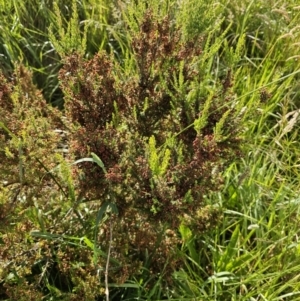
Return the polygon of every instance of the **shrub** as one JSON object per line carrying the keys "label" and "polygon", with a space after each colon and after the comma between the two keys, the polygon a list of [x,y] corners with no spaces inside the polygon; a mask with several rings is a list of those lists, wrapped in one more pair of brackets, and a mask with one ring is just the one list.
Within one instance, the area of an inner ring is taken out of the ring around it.
{"label": "shrub", "polygon": [[[12,300],[16,300],[16,296],[24,295],[27,300],[39,296],[37,286],[32,283],[27,283],[26,279],[31,273],[31,267],[43,257],[43,252],[48,253],[45,249],[30,237],[29,232],[36,228],[44,230],[55,225],[55,203],[51,201],[56,198],[59,202],[58,196],[62,191],[62,187],[56,180],[51,171],[57,164],[56,152],[58,139],[57,128],[64,128],[60,112],[48,106],[39,90],[32,83],[32,74],[22,66],[17,66],[13,81],[7,81],[2,74],[0,78],[0,173],[1,177],[0,206],[0,215],[1,223],[0,228],[1,238],[0,259],[1,265],[0,276],[6,287],[6,293]],[[47,212],[47,219],[42,215]]]}
{"label": "shrub", "polygon": [[[161,22],[156,21],[149,9],[140,24],[140,32],[135,35],[132,42],[134,57],[134,68],[129,69],[129,63],[125,62],[123,68],[113,63],[113,59],[102,52],[89,61],[84,59],[75,53],[67,58],[60,73],[61,86],[65,94],[66,115],[74,127],[70,135],[70,151],[77,160],[95,153],[102,161],[106,170],[90,162],[80,162],[76,170],[80,194],[89,200],[98,200],[102,203],[111,202],[115,204],[119,211],[114,231],[115,240],[114,249],[119,260],[123,261],[125,266],[136,266],[132,263],[148,250],[150,254],[156,254],[151,266],[152,270],[157,272],[167,257],[174,257],[179,239],[175,233],[181,223],[201,232],[207,230],[216,225],[220,216],[217,209],[206,205],[204,199],[208,194],[221,188],[222,184],[221,174],[228,163],[240,156],[239,119],[233,105],[233,96],[230,90],[232,78],[229,71],[224,81],[218,83],[218,87],[214,93],[207,96],[198,67],[202,51],[202,41],[200,37],[193,42],[184,43],[179,29],[172,25],[168,16]],[[159,248],[157,244],[157,237],[163,232]],[[124,251],[125,244],[129,248],[132,255],[128,256],[128,250]]]}
{"label": "shrub", "polygon": [[[2,188],[1,200],[3,216],[9,215],[9,222],[15,222],[19,231],[15,234],[9,225],[4,230],[9,233],[1,238],[6,245],[0,253],[5,262],[13,261],[13,266],[6,264],[0,275],[4,280],[8,295],[13,297],[15,284],[29,297],[33,289],[61,298],[62,291],[67,291],[68,301],[80,296],[87,301],[102,293],[98,275],[108,262],[114,268],[109,271],[110,281],[123,282],[132,277],[156,277],[162,272],[167,283],[171,281],[171,273],[183,264],[176,247],[181,240],[177,230],[181,226],[192,229],[196,233],[202,233],[216,226],[221,216],[218,207],[206,201],[211,193],[220,190],[223,184],[221,174],[230,162],[241,156],[240,145],[240,113],[231,88],[234,80],[230,69],[223,78],[212,84],[205,75],[205,65],[211,54],[200,37],[191,42],[185,41],[181,30],[166,16],[158,21],[148,9],[138,25],[140,30],[132,36],[132,55],[128,54],[121,64],[102,51],[89,60],[75,52],[64,58],[64,65],[59,74],[61,88],[65,96],[65,116],[47,106],[40,93],[30,81],[30,74],[22,67],[18,68],[15,77],[16,82],[8,82],[2,78],[1,90],[1,159],[9,164],[1,164]],[[60,138],[54,129],[68,130],[68,153],[65,159],[56,153]],[[95,226],[95,204],[100,206]],[[11,203],[15,206],[10,214]]]}

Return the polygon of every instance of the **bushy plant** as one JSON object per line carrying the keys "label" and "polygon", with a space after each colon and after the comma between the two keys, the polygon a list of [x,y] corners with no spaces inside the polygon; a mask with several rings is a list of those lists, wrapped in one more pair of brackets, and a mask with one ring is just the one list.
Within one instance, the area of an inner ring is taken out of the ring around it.
{"label": "bushy plant", "polygon": [[[202,38],[185,44],[179,29],[172,25],[167,16],[160,23],[153,18],[152,12],[148,10],[141,21],[140,30],[134,37],[132,43],[134,59],[129,58],[134,66],[131,70],[125,68],[130,64],[125,62],[123,68],[113,62],[112,58],[101,52],[89,61],[75,54],[67,58],[60,73],[60,80],[65,96],[66,115],[74,127],[70,135],[70,150],[76,159],[84,158],[94,153],[102,160],[105,170],[90,162],[80,162],[77,166],[76,172],[80,194],[87,200],[99,200],[102,204],[110,202],[115,204],[119,212],[114,230],[116,257],[126,266],[134,266],[133,262],[140,259],[147,250],[155,257],[151,265],[151,270],[157,272],[168,257],[173,257],[173,268],[177,263],[175,247],[179,239],[176,232],[181,222],[200,232],[216,226],[219,216],[217,208],[207,207],[203,198],[222,186],[221,173],[230,161],[240,157],[239,141],[239,117],[233,105],[234,98],[230,90],[232,78],[230,71],[224,81],[218,83],[215,91],[209,94],[202,85],[198,62],[202,52]],[[157,239],[160,234],[162,238],[157,246]]]}
{"label": "bushy plant", "polygon": [[[16,66],[14,77],[13,81],[7,81],[2,74],[0,78],[0,152],[1,164],[0,171],[1,177],[0,210],[1,223],[0,227],[1,237],[1,249],[0,254],[1,268],[0,272],[2,281],[6,279],[7,293],[15,301],[17,291],[19,296],[23,294],[33,300],[36,288],[32,283],[26,286],[26,276],[30,275],[31,269],[35,262],[41,259],[43,253],[30,236],[29,232],[35,228],[46,229],[49,225],[43,217],[42,211],[48,211],[49,219],[55,218],[54,211],[50,212],[55,204],[50,201],[61,193],[62,187],[56,180],[51,170],[57,165],[56,151],[58,140],[57,128],[64,128],[60,112],[53,109],[46,104],[41,92],[32,84],[32,74],[22,66]],[[29,218],[30,212],[36,218]],[[17,289],[15,284],[21,284]],[[36,296],[40,294],[36,291]]]}
{"label": "bushy plant", "polygon": [[[181,238],[178,229],[190,229],[197,233],[208,231],[218,224],[221,214],[218,207],[206,202],[210,194],[223,188],[222,173],[229,163],[241,156],[241,146],[240,108],[231,89],[234,79],[230,69],[213,83],[208,80],[207,72],[211,57],[221,46],[217,43],[211,52],[201,37],[189,42],[169,15],[157,19],[152,10],[147,9],[137,21],[139,30],[132,30],[132,54],[128,54],[121,64],[102,51],[90,59],[84,58],[82,54],[75,52],[65,57],[59,77],[62,90],[65,96],[65,107],[64,116],[46,105],[40,93],[30,81],[30,76],[24,68],[20,67],[15,76],[16,83],[2,79],[1,92],[1,157],[10,164],[1,165],[2,204],[3,216],[8,216],[10,204],[14,206],[8,223],[15,222],[20,229],[17,235],[7,228],[8,234],[1,237],[6,246],[1,254],[7,263],[13,260],[13,267],[6,263],[1,275],[12,301],[16,285],[27,297],[34,289],[62,299],[62,291],[67,291],[66,298],[74,300],[79,296],[86,300],[91,300],[100,294],[103,286],[101,271],[106,269],[106,280],[121,283],[130,278],[149,278],[154,281],[160,274],[164,276],[164,281],[170,283],[172,272],[183,264],[177,248]],[[68,153],[65,159],[56,153],[60,131],[68,131]],[[96,221],[90,217],[95,215],[95,206],[99,207]],[[16,182],[16,189],[4,189]],[[16,243],[21,250],[12,249]]]}
{"label": "bushy plant", "polygon": [[[61,113],[48,107],[41,93],[32,83],[31,78],[31,74],[21,66],[17,66],[13,81],[8,82],[2,75],[0,89],[1,93],[0,104],[1,152],[1,178],[5,187],[15,187],[9,191],[14,195],[13,199],[15,200],[24,194],[26,195],[26,206],[32,204],[33,200],[45,194],[44,189],[50,189],[52,180],[49,174],[44,173],[56,166],[56,161],[54,157],[54,153],[57,148],[58,135],[55,129],[62,128]],[[6,202],[7,207],[10,202]]]}

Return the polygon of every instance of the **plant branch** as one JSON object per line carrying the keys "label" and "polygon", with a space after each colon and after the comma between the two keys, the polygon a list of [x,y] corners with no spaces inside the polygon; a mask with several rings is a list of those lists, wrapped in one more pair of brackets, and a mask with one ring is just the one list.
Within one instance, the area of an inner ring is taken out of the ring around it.
{"label": "plant branch", "polygon": [[109,297],[108,280],[108,275],[109,265],[110,257],[112,242],[112,220],[111,215],[109,219],[110,224],[109,229],[110,227],[110,235],[109,246],[108,250],[106,266],[105,273],[105,289],[106,301],[109,301]]}

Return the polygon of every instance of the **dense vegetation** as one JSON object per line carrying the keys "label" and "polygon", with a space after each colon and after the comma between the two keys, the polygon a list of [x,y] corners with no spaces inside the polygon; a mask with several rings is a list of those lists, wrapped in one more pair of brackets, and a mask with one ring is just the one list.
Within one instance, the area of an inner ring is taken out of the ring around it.
{"label": "dense vegetation", "polygon": [[227,0],[214,1],[182,0],[94,1],[16,1],[0,0],[1,23],[0,50],[0,300],[252,300],[300,300],[299,189],[299,79],[300,7],[290,0],[273,1]]}

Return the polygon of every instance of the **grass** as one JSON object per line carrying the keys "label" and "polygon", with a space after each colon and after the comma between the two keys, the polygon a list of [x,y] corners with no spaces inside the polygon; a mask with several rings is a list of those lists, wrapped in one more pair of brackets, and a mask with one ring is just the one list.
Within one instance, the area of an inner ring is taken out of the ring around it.
{"label": "grass", "polygon": [[[63,96],[58,83],[57,76],[58,72],[61,67],[61,52],[55,46],[60,45],[53,43],[53,37],[48,33],[51,26],[54,35],[60,39],[66,37],[60,36],[57,32],[67,30],[68,24],[72,24],[71,20],[74,15],[74,7],[77,7],[78,12],[76,28],[82,35],[85,30],[87,35],[87,40],[84,51],[85,56],[89,57],[93,55],[98,51],[102,49],[113,52],[121,51],[125,49],[125,44],[115,30],[111,24],[114,19],[112,8],[110,1],[101,1],[87,0],[72,7],[72,3],[77,3],[77,1],[59,1],[53,2],[32,0],[26,3],[18,1],[2,0],[0,4],[0,9],[3,14],[1,22],[0,47],[0,64],[1,68],[6,74],[11,75],[13,71],[13,67],[16,62],[21,62],[26,66],[30,67],[34,72],[34,80],[37,85],[42,91],[47,101],[58,107],[62,107],[63,103]],[[70,48],[64,51],[80,50],[81,42],[76,43],[75,39],[80,39],[80,37],[75,35],[74,37],[75,44],[66,45]],[[55,6],[62,12],[55,11]]]}
{"label": "grass", "polygon": [[[300,300],[300,214],[300,204],[299,191],[300,185],[299,160],[300,156],[299,133],[299,81],[300,67],[298,50],[300,41],[300,7],[288,0],[272,1],[226,0],[204,1],[182,1],[176,16],[177,22],[184,28],[187,40],[200,32],[206,39],[208,48],[215,44],[220,46],[211,50],[206,79],[222,77],[230,65],[234,78],[232,90],[236,97],[236,105],[246,112],[243,118],[244,158],[231,164],[224,175],[225,183],[220,192],[207,196],[207,202],[222,209],[223,217],[218,227],[204,234],[193,233],[186,229],[178,229],[182,239],[177,250],[184,260],[184,266],[174,271],[171,284],[162,290],[165,275],[149,275],[145,265],[140,277],[136,276],[122,284],[108,283],[111,300],[207,300],[221,301]],[[55,34],[55,24],[62,21],[66,27],[71,18],[71,3],[62,7],[62,2],[58,1],[63,18],[52,13],[52,8],[33,1],[28,5],[23,2],[1,0],[0,7],[5,16],[1,22],[0,65],[5,74],[11,75],[14,63],[21,61],[34,71],[34,79],[48,101],[56,105],[61,104],[62,96],[58,88],[57,73],[61,65],[61,57],[65,54],[57,50],[62,37],[56,34],[56,43],[51,42],[48,30],[51,23]],[[129,51],[126,42],[129,33],[124,32],[126,20],[118,9],[107,2],[82,1],[79,11],[80,24],[87,27],[87,43],[83,50],[85,56],[89,57],[102,48],[112,52],[122,63],[122,57]],[[74,244],[80,249],[91,248],[95,251],[95,246],[87,237],[93,237],[94,233],[81,233],[76,237],[65,237],[66,248]],[[76,209],[79,216],[88,211],[84,225],[96,219],[97,210],[84,205]],[[40,214],[38,207],[28,213],[40,228],[44,227],[41,216],[47,222],[46,213]],[[82,29],[73,37],[75,42],[67,51],[72,51],[72,47],[82,47]],[[45,300],[62,300],[62,294],[51,290]],[[42,238],[48,241],[64,239],[63,234],[59,237],[43,234]],[[242,58],[230,61],[227,54],[233,50]],[[162,9],[171,11],[178,3],[169,1],[170,6]],[[215,20],[223,20],[218,27],[211,23]],[[159,13],[158,1],[152,0],[149,5],[155,4]],[[119,7],[127,6],[120,2]]]}

